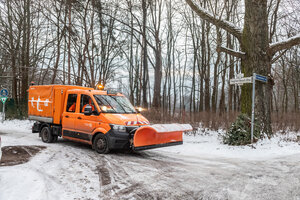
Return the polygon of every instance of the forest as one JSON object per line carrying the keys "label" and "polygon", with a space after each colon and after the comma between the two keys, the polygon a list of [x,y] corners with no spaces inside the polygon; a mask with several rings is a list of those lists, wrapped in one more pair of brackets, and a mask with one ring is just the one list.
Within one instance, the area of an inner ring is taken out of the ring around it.
{"label": "forest", "polygon": [[[264,121],[272,121],[274,130],[285,128],[300,129],[300,14],[300,2],[292,0],[185,0],[37,0],[0,0],[0,88],[7,88],[11,96],[7,104],[8,117],[26,117],[27,93],[30,84],[44,85],[49,84],[78,85],[93,87],[98,83],[104,84],[107,89],[117,89],[126,95],[133,105],[143,107],[146,116],[154,121],[179,121],[193,123],[201,122],[203,126],[215,129],[228,126],[240,112],[248,113],[251,99],[251,86],[246,84],[242,86],[228,84],[231,79],[242,73],[249,77],[254,72],[267,76],[273,83],[267,85],[257,84],[257,99],[258,115]],[[270,128],[266,126],[264,130],[271,133]]]}

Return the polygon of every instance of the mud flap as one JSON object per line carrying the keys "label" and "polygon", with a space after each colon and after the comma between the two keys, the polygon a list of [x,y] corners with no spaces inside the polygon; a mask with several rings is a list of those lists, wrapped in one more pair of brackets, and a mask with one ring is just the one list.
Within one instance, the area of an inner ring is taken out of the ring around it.
{"label": "mud flap", "polygon": [[157,125],[153,125],[145,126],[141,127],[136,130],[133,140],[133,149],[136,150],[142,150],[162,147],[175,145],[179,145],[183,143],[183,140],[182,135],[184,131],[188,131],[192,130],[192,129],[191,125],[187,124],[155,124]]}

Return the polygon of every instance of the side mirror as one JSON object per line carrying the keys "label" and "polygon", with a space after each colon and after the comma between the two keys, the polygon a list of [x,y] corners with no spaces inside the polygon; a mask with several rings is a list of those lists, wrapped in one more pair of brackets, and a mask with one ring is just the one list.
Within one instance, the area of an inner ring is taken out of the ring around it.
{"label": "side mirror", "polygon": [[93,113],[92,108],[90,105],[86,105],[86,107],[84,109],[84,115],[88,115],[88,116],[92,114]]}

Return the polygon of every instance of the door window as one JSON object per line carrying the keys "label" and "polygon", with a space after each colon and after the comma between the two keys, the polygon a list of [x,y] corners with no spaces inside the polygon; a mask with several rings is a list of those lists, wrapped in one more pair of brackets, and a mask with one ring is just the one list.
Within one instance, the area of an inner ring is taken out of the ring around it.
{"label": "door window", "polygon": [[90,96],[86,95],[81,95],[80,106],[80,112],[83,113],[84,113],[84,110],[87,105],[90,105],[92,107],[92,111],[95,111],[95,107],[93,102]]}
{"label": "door window", "polygon": [[66,111],[69,112],[75,112],[76,106],[77,94],[69,94],[68,96],[67,107]]}

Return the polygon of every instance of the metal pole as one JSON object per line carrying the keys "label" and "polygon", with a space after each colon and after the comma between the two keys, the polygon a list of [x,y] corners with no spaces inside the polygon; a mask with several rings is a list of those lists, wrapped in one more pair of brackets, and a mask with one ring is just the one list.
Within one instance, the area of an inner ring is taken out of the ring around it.
{"label": "metal pole", "polygon": [[254,121],[255,105],[255,85],[256,73],[253,73],[252,82],[252,107],[251,122],[251,143],[253,143],[253,139],[254,125]]}
{"label": "metal pole", "polygon": [[5,115],[5,103],[3,103],[3,119],[4,121],[6,116]]}
{"label": "metal pole", "polygon": [[1,103],[3,103],[2,116],[2,124],[4,122],[5,114],[5,106],[3,102]]}

